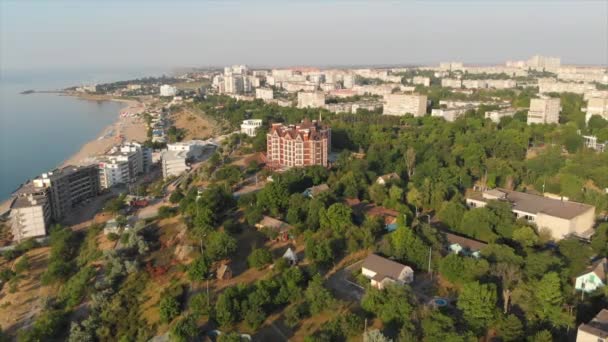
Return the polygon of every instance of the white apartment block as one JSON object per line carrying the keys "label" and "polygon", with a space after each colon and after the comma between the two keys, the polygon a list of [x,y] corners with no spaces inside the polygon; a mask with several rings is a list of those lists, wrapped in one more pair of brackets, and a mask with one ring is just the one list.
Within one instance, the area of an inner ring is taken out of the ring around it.
{"label": "white apartment block", "polygon": [[317,84],[306,81],[298,81],[294,82],[290,81],[283,81],[285,82],[281,82],[281,88],[285,89],[288,92],[297,92],[302,91],[309,92],[313,92],[317,90],[318,86]]}
{"label": "white apartment block", "polygon": [[255,92],[256,96],[255,94],[256,99],[261,99],[265,101],[268,101],[273,99],[274,97],[274,93],[273,89],[269,88],[256,88]]}
{"label": "white apartment block", "polygon": [[356,84],[356,81],[357,75],[353,74],[344,74],[342,80],[343,78],[343,84],[344,88],[348,89],[352,89]]}
{"label": "white apartment block", "polygon": [[461,107],[447,108],[432,109],[431,114],[434,117],[442,117],[449,122],[453,122],[464,115],[468,111],[476,108],[473,106],[465,106]]}
{"label": "white apartment block", "polygon": [[608,121],[608,97],[603,98],[590,98],[587,105],[586,112],[586,123],[590,120],[593,115],[598,115]]}
{"label": "white apartment block", "polygon": [[165,84],[160,86],[160,96],[166,97],[170,97],[175,96],[177,92],[177,88],[173,86]]}
{"label": "white apartment block", "polygon": [[224,77],[224,93],[229,94],[241,94],[246,91],[245,90],[245,84],[243,76],[239,75],[231,75],[233,74]]}
{"label": "white apartment block", "polygon": [[608,90],[591,90],[584,93],[583,98],[586,102],[587,101],[592,98],[608,98]]}
{"label": "white apartment block", "polygon": [[417,117],[426,115],[427,101],[427,96],[415,94],[410,95],[404,94],[388,94],[384,96],[384,100],[383,115],[397,115],[401,116],[409,113]]}
{"label": "white apartment block", "polygon": [[130,170],[128,161],[119,161],[114,159],[112,160],[103,161],[98,163],[99,170],[100,184],[101,189],[107,189],[119,184],[125,184],[129,183],[131,179],[130,174]]}
{"label": "white apartment block", "polygon": [[561,64],[561,59],[558,57],[549,57],[537,55],[531,57],[527,62],[527,67],[534,70],[541,71],[545,71],[556,72],[560,68]]}
{"label": "white apartment block", "polygon": [[511,108],[507,108],[507,109],[488,111],[485,114],[485,118],[490,120],[496,123],[500,123],[501,119],[504,117],[512,117],[516,114],[516,110]]}
{"label": "white apartment block", "polygon": [[501,80],[496,80],[488,79],[487,81],[486,79],[487,88],[502,89],[506,89],[515,88],[517,85],[516,81],[511,79]]}
{"label": "white apartment block", "polygon": [[443,78],[441,81],[441,85],[442,87],[451,88],[461,88],[462,86],[462,81],[459,79],[453,79]]}
{"label": "white apartment block", "polygon": [[322,108],[325,104],[325,94],[322,92],[298,92],[298,101],[297,108]]}
{"label": "white apartment block", "polygon": [[464,80],[462,81],[462,85],[464,88],[471,89],[479,89],[486,88],[487,86],[487,82],[484,80]]}
{"label": "white apartment block", "polygon": [[416,85],[422,85],[428,87],[430,86],[430,81],[431,81],[429,77],[419,76],[414,76],[412,79],[412,83]]}
{"label": "white apartment block", "polygon": [[331,91],[340,89],[340,87],[341,87],[339,83],[323,83],[320,85],[320,89],[325,92],[331,92]]}
{"label": "white apartment block", "polygon": [[230,66],[224,67],[224,75],[228,76],[233,75],[246,75],[248,71],[248,67],[245,65],[232,65],[234,66]]}
{"label": "white apartment block", "polygon": [[559,123],[560,103],[560,98],[541,98],[539,99],[531,99],[530,106],[527,117],[527,124],[555,124]]}
{"label": "white apartment block", "polygon": [[247,119],[249,120],[244,120],[241,125],[241,133],[247,134],[248,136],[252,137],[256,136],[256,135],[258,128],[262,126],[262,120],[260,119]]}
{"label": "white apartment block", "polygon": [[10,216],[11,229],[14,241],[19,242],[25,239],[29,238],[45,236],[47,227],[51,219],[52,213],[46,189],[36,192],[23,194],[14,199],[11,205]]}
{"label": "white apartment block", "polygon": [[553,92],[558,93],[567,92],[579,94],[583,94],[589,91],[593,91],[597,88],[594,84],[586,83],[560,82],[556,81],[552,79],[539,79],[538,83],[539,89],[539,93],[549,93]]}
{"label": "white apartment block", "polygon": [[439,64],[439,68],[440,70],[451,71],[460,71],[464,69],[464,66],[462,62],[442,62]]}
{"label": "white apartment block", "polygon": [[162,174],[165,179],[172,176],[178,176],[185,172],[190,170],[190,166],[188,164],[188,153],[184,151],[162,151],[161,154]]}

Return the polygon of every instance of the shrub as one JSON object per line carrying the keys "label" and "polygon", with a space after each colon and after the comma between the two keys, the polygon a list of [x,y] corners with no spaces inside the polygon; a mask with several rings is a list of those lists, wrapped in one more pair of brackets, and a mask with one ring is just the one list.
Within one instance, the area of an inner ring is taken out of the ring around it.
{"label": "shrub", "polygon": [[260,269],[273,262],[272,255],[268,249],[262,248],[254,249],[248,257],[247,260],[250,267]]}

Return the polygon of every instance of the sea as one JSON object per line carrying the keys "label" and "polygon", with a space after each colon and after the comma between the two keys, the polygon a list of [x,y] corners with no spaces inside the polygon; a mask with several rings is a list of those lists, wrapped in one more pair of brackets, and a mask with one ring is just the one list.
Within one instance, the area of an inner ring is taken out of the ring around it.
{"label": "sea", "polygon": [[63,69],[61,70],[0,70],[0,202],[5,200],[24,182],[56,167],[78,151],[85,143],[98,137],[105,127],[116,121],[120,110],[125,104],[111,101],[93,101],[51,93],[19,94],[25,90],[56,90],[77,85],[108,82],[160,75],[156,70],[99,70]]}

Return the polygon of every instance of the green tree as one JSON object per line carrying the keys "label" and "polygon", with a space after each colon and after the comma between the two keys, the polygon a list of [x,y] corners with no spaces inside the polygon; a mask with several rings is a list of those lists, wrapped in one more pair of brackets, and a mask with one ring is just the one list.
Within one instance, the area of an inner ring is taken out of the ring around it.
{"label": "green tree", "polygon": [[189,264],[187,270],[188,278],[192,281],[201,281],[207,278],[209,274],[211,263],[205,255],[201,255]]}
{"label": "green tree", "polygon": [[503,313],[506,314],[508,313],[511,296],[513,290],[522,277],[521,275],[520,268],[518,265],[502,262],[497,264],[496,264],[492,272],[495,275],[500,279],[501,283],[501,287],[503,303]]}
{"label": "green tree", "polygon": [[331,294],[323,285],[323,278],[319,274],[315,274],[309,283],[307,288],[304,294],[304,296],[309,305],[310,311],[313,315],[318,314],[327,309],[331,308],[334,304],[335,300]]}
{"label": "green tree", "polygon": [[486,329],[495,316],[495,308],[497,300],[496,295],[496,287],[492,284],[481,284],[478,282],[470,282],[472,283],[465,284],[462,290],[457,303],[458,308],[463,311],[464,317],[471,327],[479,331],[482,331]]}
{"label": "green tree", "polygon": [[337,234],[341,235],[345,233],[352,225],[352,212],[351,208],[341,203],[335,203],[328,208],[327,211],[323,212],[320,216],[320,220],[321,228],[326,229],[330,229],[334,230]]}
{"label": "green tree", "polygon": [[196,336],[198,332],[196,320],[193,315],[188,315],[179,320],[171,327],[170,332],[170,336],[172,341],[181,342],[185,342]]}
{"label": "green tree", "polygon": [[458,231],[458,228],[466,211],[466,207],[457,201],[450,201],[448,202],[444,202],[438,214],[438,218],[444,223],[453,229]]}
{"label": "green tree", "polygon": [[520,320],[517,316],[511,314],[505,317],[500,320],[498,328],[499,334],[504,342],[517,341],[521,341],[523,336],[524,336],[523,325]]}
{"label": "green tree", "polygon": [[528,342],[551,342],[553,341],[553,337],[551,333],[546,330],[542,330],[531,336],[528,338]]}
{"label": "green tree", "polygon": [[170,295],[166,295],[160,299],[159,308],[160,317],[162,322],[167,323],[171,322],[174,318],[178,316],[180,312],[180,305],[176,298]]}
{"label": "green tree", "polygon": [[367,289],[362,301],[362,306],[365,310],[373,313],[386,324],[394,323],[401,326],[409,322],[413,310],[412,301],[412,295],[408,287],[397,285],[389,286],[382,290],[371,288]]}
{"label": "green tree", "polygon": [[513,240],[517,241],[521,246],[526,247],[531,247],[539,243],[539,239],[534,230],[529,227],[525,226],[516,229],[513,233]]}
{"label": "green tree", "polygon": [[218,260],[226,258],[236,251],[236,240],[231,236],[225,232],[221,231],[210,233],[207,240],[205,248],[205,253],[213,260]]}
{"label": "green tree", "polygon": [[248,263],[250,267],[255,268],[261,269],[272,262],[272,255],[268,249],[264,248],[255,248],[247,258]]}
{"label": "green tree", "polygon": [[209,315],[211,310],[211,304],[208,296],[205,292],[201,292],[196,294],[191,297],[188,304],[189,308],[192,312],[192,313],[196,318],[200,318],[202,316]]}

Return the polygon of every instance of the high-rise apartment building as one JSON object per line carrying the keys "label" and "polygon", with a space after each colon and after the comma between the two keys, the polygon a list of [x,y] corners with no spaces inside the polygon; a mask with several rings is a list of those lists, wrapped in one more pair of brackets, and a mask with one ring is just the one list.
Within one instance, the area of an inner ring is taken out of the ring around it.
{"label": "high-rise apartment building", "polygon": [[530,105],[527,118],[527,124],[546,124],[559,123],[560,103],[560,98],[540,98],[538,99],[531,99]]}
{"label": "high-rise apartment building", "polygon": [[411,114],[416,117],[425,115],[427,107],[427,95],[409,94],[388,94],[384,96],[384,100],[383,115],[400,115]]}

